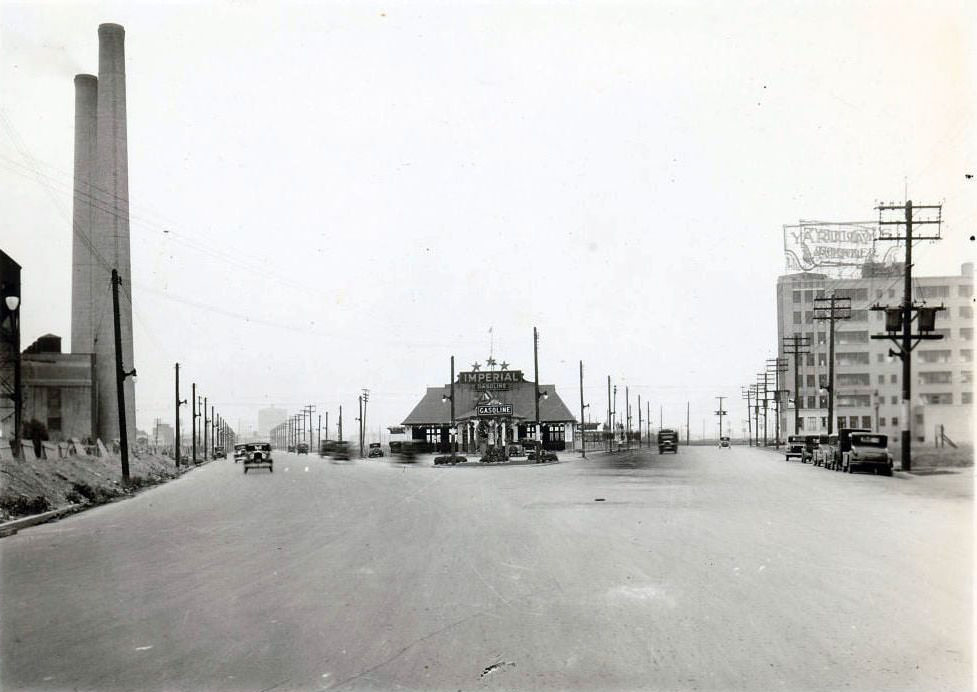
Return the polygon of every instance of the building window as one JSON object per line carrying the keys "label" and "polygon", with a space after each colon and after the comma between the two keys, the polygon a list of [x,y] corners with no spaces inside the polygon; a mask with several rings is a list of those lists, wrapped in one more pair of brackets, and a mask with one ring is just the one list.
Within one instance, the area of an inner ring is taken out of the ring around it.
{"label": "building window", "polygon": [[961,339],[968,341],[973,341],[973,327],[965,327],[960,329],[960,335]]}
{"label": "building window", "polygon": [[865,351],[859,352],[842,352],[836,353],[836,358],[837,364],[843,366],[867,364],[869,363],[869,353]]}
{"label": "building window", "polygon": [[872,421],[871,416],[862,416],[862,427],[870,429],[872,428]]}
{"label": "building window", "polygon": [[867,343],[869,340],[867,331],[840,331],[836,333],[837,344],[844,344]]}
{"label": "building window", "polygon": [[811,311],[807,311],[806,310],[804,319],[806,324],[813,324],[813,312]]}
{"label": "building window", "polygon": [[952,405],[953,401],[952,393],[929,393],[920,395],[923,404],[942,405]]}
{"label": "building window", "polygon": [[46,389],[47,395],[47,428],[50,433],[61,432],[62,426],[61,389],[56,387],[51,387]]}
{"label": "building window", "polygon": [[836,398],[838,408],[850,408],[869,407],[871,404],[871,397],[867,394],[839,394]]}
{"label": "building window", "polygon": [[[827,396],[820,396],[819,399],[819,408],[827,408],[828,403],[827,400]],[[825,427],[826,425],[826,419],[824,425]]]}
{"label": "building window", "polygon": [[808,396],[807,399],[807,408],[812,409],[816,408],[816,397],[814,396]]}
{"label": "building window", "polygon": [[886,357],[885,354],[879,353],[877,355],[877,363],[881,363],[885,362]]}
{"label": "building window", "polygon": [[813,290],[809,289],[804,291],[804,298],[806,302],[812,302],[813,300]]}
{"label": "building window", "polygon": [[870,383],[870,375],[867,373],[842,373],[837,376],[837,384],[840,386],[868,386]]}
{"label": "building window", "polygon": [[881,427],[885,427],[886,423],[886,418],[884,417],[880,417],[879,422],[879,426]]}
{"label": "building window", "polygon": [[812,389],[815,385],[815,376],[812,374],[810,374],[806,376],[806,386]]}
{"label": "building window", "polygon": [[866,322],[868,319],[868,311],[864,309],[860,309],[856,310],[854,309],[850,311],[850,320],[854,322]]}
{"label": "building window", "polygon": [[827,426],[827,417],[825,416],[826,417],[821,417],[821,428],[826,430]]}
{"label": "building window", "polygon": [[855,428],[859,427],[859,420],[858,416],[851,416],[850,419],[850,427]]}
{"label": "building window", "polygon": [[973,375],[972,371],[968,370],[965,370],[960,372],[961,379],[961,383],[968,384],[973,382],[972,374]]}
{"label": "building window", "polygon": [[817,345],[827,345],[827,333],[822,331],[823,332],[818,332],[817,339]]}
{"label": "building window", "polygon": [[967,363],[972,362],[972,349],[960,349],[960,361]]}
{"label": "building window", "polygon": [[839,416],[838,418],[837,416],[837,427],[840,431],[841,428],[847,427],[847,417],[843,416]]}
{"label": "building window", "polygon": [[806,362],[807,366],[812,367],[814,366],[814,355],[810,353],[806,354]]}
{"label": "building window", "polygon": [[968,285],[962,284],[958,286],[958,297],[971,297],[973,294],[973,285]]}
{"label": "building window", "polygon": [[812,332],[807,332],[806,331],[805,336],[809,346],[813,341],[814,333]]}
{"label": "building window", "polygon": [[949,285],[943,285],[941,286],[918,286],[916,290],[916,297],[921,299],[940,298],[947,298],[950,294]]}
{"label": "building window", "polygon": [[827,374],[819,374],[818,376],[819,388],[823,388],[827,387],[828,378]]}
{"label": "building window", "polygon": [[799,418],[798,417],[797,422],[798,431],[803,431],[804,429],[804,418]]}
{"label": "building window", "polygon": [[897,417],[892,417],[891,420],[891,424],[894,428],[899,426],[899,418]]}
{"label": "building window", "polygon": [[797,303],[801,302],[801,291],[797,290],[793,290],[795,291],[792,291],[792,301],[793,303]]}
{"label": "building window", "polygon": [[798,325],[802,323],[801,317],[801,313],[802,312],[797,311],[793,312],[793,324]]}
{"label": "building window", "polygon": [[973,318],[973,313],[972,306],[959,306],[959,316],[963,318]]}
{"label": "building window", "polygon": [[941,371],[937,372],[920,372],[918,376],[919,384],[948,384],[952,382],[952,373],[949,371]]}
{"label": "building window", "polygon": [[972,397],[973,393],[969,391],[961,392],[961,404],[972,404]]}
{"label": "building window", "polygon": [[818,366],[827,366],[827,354],[822,352],[817,354],[817,358]]}
{"label": "building window", "polygon": [[918,352],[918,360],[924,363],[950,363],[951,351],[949,350],[927,350]]}
{"label": "building window", "polygon": [[878,375],[878,384],[882,385],[885,384],[885,376],[883,375]]}

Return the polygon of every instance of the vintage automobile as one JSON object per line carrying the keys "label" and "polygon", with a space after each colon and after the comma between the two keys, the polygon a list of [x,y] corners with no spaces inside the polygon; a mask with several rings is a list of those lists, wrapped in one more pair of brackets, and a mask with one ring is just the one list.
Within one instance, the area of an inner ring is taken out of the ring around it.
{"label": "vintage automobile", "polygon": [[437,465],[446,465],[444,464],[452,465],[460,463],[466,463],[468,460],[466,456],[456,454],[452,455],[439,455],[434,458],[434,464]]}
{"label": "vintage automobile", "polygon": [[543,449],[542,443],[538,442],[532,443],[527,444],[527,453],[526,451],[527,460],[537,463],[554,462],[558,461],[558,455],[554,452]]}
{"label": "vintage automobile", "polygon": [[334,440],[321,440],[319,446],[319,450],[318,452],[320,457],[324,457],[329,456],[332,452],[336,443]]}
{"label": "vintage automobile", "polygon": [[337,441],[333,443],[333,445],[329,455],[335,460],[350,460],[349,441]]}
{"label": "vintage automobile", "polygon": [[659,454],[669,451],[673,453],[677,453],[678,445],[678,434],[675,430],[662,428],[664,429],[659,430],[657,436],[657,443]]}
{"label": "vintage automobile", "polygon": [[804,453],[802,457],[802,463],[812,463],[815,451],[819,448],[821,434],[808,434],[804,436]]}
{"label": "vintage automobile", "polygon": [[397,456],[397,461],[400,463],[416,463],[418,454],[418,443],[412,440],[406,440],[401,442]]}
{"label": "vintage automobile", "polygon": [[301,442],[296,444],[295,448],[296,454],[309,454],[309,447],[308,443]]}
{"label": "vintage automobile", "polygon": [[843,472],[852,473],[857,469],[864,470],[867,466],[877,474],[891,476],[893,471],[893,458],[887,447],[888,435],[868,432],[852,432],[849,438],[848,450],[842,453],[842,460]]}
{"label": "vintage automobile", "polygon": [[507,445],[506,452],[506,456],[509,458],[518,457],[516,458],[528,457],[526,447],[520,444],[513,443]]}
{"label": "vintage automobile", "polygon": [[250,468],[255,468],[266,467],[271,472],[273,472],[273,463],[272,452],[270,443],[247,443],[245,447],[246,456],[244,458],[244,473],[246,474]]}
{"label": "vintage automobile", "polygon": [[226,459],[226,453],[225,448],[221,446],[216,446],[218,447],[214,447],[213,454],[213,458],[216,459],[220,458],[222,459]]}
{"label": "vintage automobile", "polygon": [[834,457],[834,450],[837,445],[837,435],[820,434],[818,448],[814,451],[813,464],[817,466],[827,467],[828,463]]}
{"label": "vintage automobile", "polygon": [[731,443],[730,438],[726,436],[720,437],[719,446],[721,448],[730,448]]}
{"label": "vintage automobile", "polygon": [[368,458],[380,458],[385,456],[380,443],[370,443],[369,445]]}
{"label": "vintage automobile", "polygon": [[838,431],[838,442],[833,451],[833,456],[831,464],[828,468],[838,471],[844,470],[843,463],[846,453],[851,451],[851,436],[853,433],[872,432],[866,428],[840,428]]}
{"label": "vintage automobile", "polygon": [[233,454],[235,463],[245,458],[246,454],[246,443],[238,443],[234,445],[234,449]]}
{"label": "vintage automobile", "polygon": [[796,458],[803,461],[805,453],[805,436],[801,435],[789,435],[787,441],[785,448],[785,460],[788,461],[792,458]]}

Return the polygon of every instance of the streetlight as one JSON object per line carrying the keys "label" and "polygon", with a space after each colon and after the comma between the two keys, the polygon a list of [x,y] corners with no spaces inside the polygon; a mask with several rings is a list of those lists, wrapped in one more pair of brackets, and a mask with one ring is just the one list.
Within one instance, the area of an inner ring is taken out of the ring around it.
{"label": "streetlight", "polygon": [[14,416],[13,453],[19,457],[21,453],[20,444],[22,406],[21,395],[20,337],[19,316],[20,297],[16,286],[7,284],[3,289],[5,306],[10,315],[13,340],[14,378],[14,389],[13,393],[14,409]]}

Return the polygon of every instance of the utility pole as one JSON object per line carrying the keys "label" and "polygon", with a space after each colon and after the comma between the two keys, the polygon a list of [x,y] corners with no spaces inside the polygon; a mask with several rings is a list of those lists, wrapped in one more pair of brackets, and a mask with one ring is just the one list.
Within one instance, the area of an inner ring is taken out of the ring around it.
{"label": "utility pole", "polygon": [[611,451],[611,440],[613,436],[611,405],[611,377],[607,376],[607,429],[609,433],[608,440],[608,451]]}
{"label": "utility pole", "polygon": [[[116,367],[118,416],[119,421],[120,449],[123,485],[128,485],[130,479],[129,472],[128,446],[124,386],[125,378],[136,373],[135,368],[131,371],[125,371],[123,364],[121,330],[118,289],[122,282],[117,270],[113,268],[111,277],[112,287]],[[16,354],[19,361],[20,354]]]}
{"label": "utility pole", "polygon": [[322,414],[318,414],[317,429],[317,452],[321,447],[321,442],[322,420]]}
{"label": "utility pole", "polygon": [[791,336],[783,338],[784,351],[793,355],[794,375],[794,435],[800,434],[800,412],[801,408],[800,379],[799,369],[800,365],[800,357],[810,353],[810,351],[800,349],[809,349],[811,345],[810,339],[799,334],[795,334]]}
{"label": "utility pole", "polygon": [[363,399],[362,395],[358,395],[359,411],[359,417],[357,417],[359,438],[359,455],[362,460],[363,457],[363,428],[362,424],[363,412]]}
{"label": "utility pole", "polygon": [[[367,406],[370,394],[370,390],[366,388],[362,388],[362,394],[363,404],[361,425],[362,431],[362,437],[365,443],[365,439],[367,428]],[[450,432],[449,437],[450,439]]]}
{"label": "utility pole", "polygon": [[583,379],[583,373],[584,369],[582,359],[579,362],[579,380],[580,402],[580,432],[582,457],[586,459],[585,440],[584,406]]}
{"label": "utility pole", "polygon": [[690,403],[691,402],[687,401],[687,425],[686,423],[687,441],[686,446],[690,446]]}
{"label": "utility pole", "polygon": [[339,405],[338,428],[338,441],[343,442],[343,426],[342,409],[342,405]]}
{"label": "utility pole", "polygon": [[835,390],[834,379],[835,357],[835,321],[840,320],[846,320],[851,318],[851,301],[849,297],[836,297],[833,292],[830,297],[820,298],[815,298],[814,305],[814,320],[829,321],[829,350],[828,365],[829,369],[827,386],[824,388],[828,395],[828,435],[832,434],[834,427],[834,406]]}
{"label": "utility pole", "polygon": [[195,465],[197,462],[197,419],[199,415],[197,408],[198,402],[198,398],[196,392],[196,385],[194,381],[192,384],[192,394],[191,398],[192,412],[192,460]]}
{"label": "utility pole", "polygon": [[[911,353],[914,348],[913,339],[917,338],[916,345],[922,339],[940,339],[943,335],[927,334],[932,331],[935,311],[942,308],[928,308],[916,307],[912,300],[912,242],[923,240],[941,240],[939,232],[934,236],[913,236],[913,225],[936,225],[938,229],[941,223],[942,205],[915,205],[908,199],[904,205],[879,205],[879,226],[905,225],[905,236],[881,234],[877,240],[894,241],[903,241],[905,245],[904,288],[901,314],[895,309],[890,313],[888,308],[877,306],[872,309],[886,309],[887,332],[890,326],[901,327],[901,344],[894,337],[895,328],[892,335],[873,335],[872,338],[892,338],[899,348],[898,352],[890,350],[890,355],[899,357],[902,361],[902,390],[901,435],[901,467],[903,471],[911,471]],[[904,221],[882,220],[883,211],[904,210]],[[913,219],[913,210],[935,210],[935,218],[923,219]],[[913,311],[919,312],[920,322],[920,334],[912,335]],[[897,316],[901,318],[900,325],[896,323]],[[926,312],[924,325],[924,310],[933,312]]]}
{"label": "utility pole", "polygon": [[781,373],[786,371],[786,359],[778,357],[773,359],[767,359],[767,371],[774,374],[775,381],[774,385],[775,421],[775,448],[779,449],[780,443],[780,402],[783,391],[780,385],[780,377]]}
{"label": "utility pole", "polygon": [[539,402],[540,394],[539,387],[538,364],[538,331],[534,325],[533,332],[534,368],[534,385],[535,395],[534,399],[535,423],[535,436],[538,443],[542,441],[540,420],[539,411]]}
{"label": "utility pole", "polygon": [[638,429],[639,445],[639,449],[643,446],[642,423],[642,416],[641,397],[639,393],[638,398],[637,407],[639,422]]}
{"label": "utility pole", "polygon": [[214,412],[214,407],[215,406],[211,405],[210,410],[211,414],[210,425],[211,425],[210,450],[211,459],[215,458],[214,457],[215,435],[215,430],[214,425],[215,421]]}
{"label": "utility pole", "polygon": [[648,428],[649,443],[649,447],[653,446],[651,436],[651,427],[650,406],[650,402],[646,402],[646,424]]}
{"label": "utility pole", "polygon": [[181,446],[180,419],[180,406],[186,403],[186,400],[180,400],[179,367],[179,363],[175,363],[175,426],[174,449],[174,456],[176,468],[179,469],[181,462],[180,458]]}
{"label": "utility pole", "polygon": [[630,427],[631,423],[630,402],[629,393],[629,386],[626,384],[625,391],[625,438],[628,449],[630,449],[630,445],[631,431]]}
{"label": "utility pole", "polygon": [[719,418],[719,435],[720,441],[723,436],[723,417],[728,414],[723,408],[723,400],[728,397],[723,396],[714,397],[719,400],[719,409],[715,413]]}
{"label": "utility pole", "polygon": [[208,398],[204,396],[203,415],[203,459],[205,462],[208,458],[208,419],[207,414],[208,402]]}
{"label": "utility pole", "polygon": [[748,426],[748,442],[749,446],[753,446],[751,411],[751,390],[748,386],[747,388],[741,388],[741,397],[747,401],[748,416],[747,420]]}

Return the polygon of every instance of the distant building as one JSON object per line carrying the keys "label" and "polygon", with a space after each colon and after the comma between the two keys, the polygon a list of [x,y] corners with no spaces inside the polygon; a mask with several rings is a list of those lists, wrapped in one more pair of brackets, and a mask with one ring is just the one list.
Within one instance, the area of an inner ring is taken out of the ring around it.
{"label": "distant building", "polygon": [[166,447],[173,445],[174,435],[173,426],[167,423],[159,422],[154,427],[153,442],[159,446]]}
{"label": "distant building", "polygon": [[[864,271],[862,278],[832,279],[822,274],[802,273],[780,276],[777,283],[778,334],[779,357],[787,359],[788,371],[781,375],[780,386],[800,407],[801,432],[827,432],[827,396],[820,393],[828,379],[828,322],[814,320],[814,298],[834,296],[851,298],[851,319],[835,321],[835,432],[840,427],[866,427],[898,438],[901,428],[902,361],[889,355],[893,342],[869,338],[885,330],[884,312],[869,310],[875,304],[896,306],[903,300],[903,273]],[[912,351],[911,430],[915,441],[932,441],[939,425],[954,442],[973,442],[973,329],[974,265],[966,262],[958,276],[918,277],[913,278],[913,300],[932,306],[945,305],[947,310],[936,313],[936,333],[943,334],[943,340],[923,341]],[[794,392],[794,359],[782,340],[796,334],[808,338],[810,353],[799,357],[800,389]],[[794,406],[781,405],[781,432],[794,432]]]}
{"label": "distant building", "polygon": [[50,440],[63,441],[72,438],[84,439],[93,437],[96,407],[94,390],[95,374],[94,354],[67,354],[61,352],[61,337],[50,334],[41,337],[24,351],[21,358],[23,403],[22,421],[27,422],[35,420],[46,426]]}
{"label": "distant building", "polygon": [[286,410],[274,407],[264,408],[258,411],[258,427],[257,434],[262,438],[267,439],[272,428],[284,422],[288,416]]}

